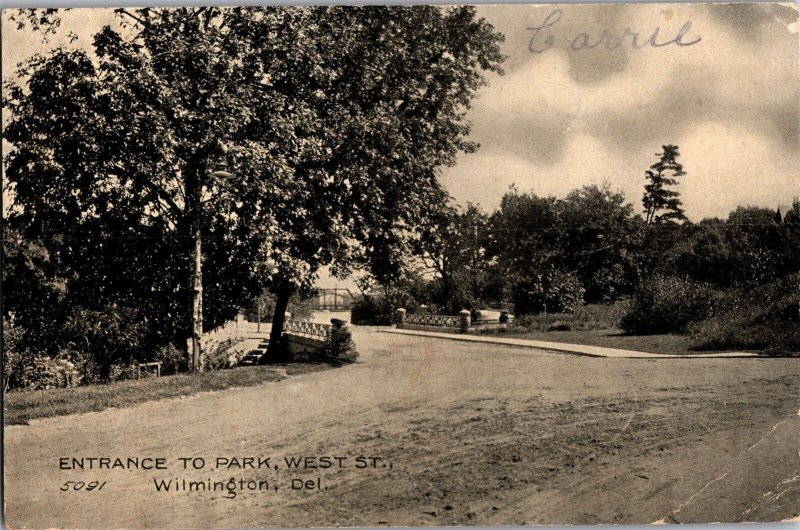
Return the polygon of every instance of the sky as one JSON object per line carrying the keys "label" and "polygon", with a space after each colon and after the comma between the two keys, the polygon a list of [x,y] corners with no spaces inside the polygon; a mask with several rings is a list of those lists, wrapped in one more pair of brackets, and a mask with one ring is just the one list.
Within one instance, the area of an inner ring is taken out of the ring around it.
{"label": "sky", "polygon": [[[441,180],[459,202],[472,201],[491,211],[511,184],[540,195],[563,196],[579,186],[609,182],[639,208],[646,169],[657,160],[663,144],[678,144],[686,174],[678,186],[689,218],[724,217],[739,204],[774,207],[800,195],[800,81],[798,53],[798,11],[793,5],[765,4],[614,4],[545,6],[520,5],[482,6],[477,11],[507,37],[503,49],[507,57],[504,76],[492,76],[468,115],[473,124],[472,139],[482,144],[477,153],[460,156],[457,165],[444,171]],[[656,27],[660,28],[657,44],[672,41],[688,21],[692,24],[680,41],[693,45],[632,48],[630,32],[640,33],[639,43],[646,42]],[[573,40],[579,49],[587,34],[591,45],[597,42],[604,30],[609,38],[596,48],[571,50]],[[604,45],[619,39],[629,27],[627,38],[613,50]],[[531,29],[544,26],[547,19],[558,21],[536,33]],[[550,49],[536,53],[545,48],[548,35],[555,41]]]}
{"label": "sky", "polygon": [[[504,34],[505,76],[488,75],[489,86],[482,88],[467,115],[473,126],[471,138],[482,145],[477,153],[460,155],[455,166],[442,170],[441,181],[459,203],[476,202],[486,210],[495,209],[511,184],[539,195],[565,196],[570,190],[589,184],[610,184],[639,208],[647,168],[657,160],[663,144],[678,144],[686,173],[678,187],[689,219],[724,217],[738,205],[774,207],[791,203],[794,196],[800,196],[800,70],[797,8],[790,4],[679,4],[519,5],[480,5],[477,12]],[[4,77],[19,60],[63,41],[70,30],[79,37],[76,45],[89,45],[91,34],[115,19],[108,9],[82,9],[66,13],[60,34],[46,46],[30,33],[16,31],[4,11],[2,39]],[[660,30],[655,42],[664,46],[633,48],[631,33],[639,33],[637,43],[646,43],[656,28]],[[585,41],[594,45],[605,33],[605,40],[593,48],[572,49]],[[681,32],[680,45],[673,42]]]}

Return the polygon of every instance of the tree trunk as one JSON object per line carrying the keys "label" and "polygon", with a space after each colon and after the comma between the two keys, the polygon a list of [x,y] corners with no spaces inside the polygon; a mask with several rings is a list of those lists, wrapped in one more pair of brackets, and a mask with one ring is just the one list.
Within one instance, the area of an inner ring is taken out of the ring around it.
{"label": "tree trunk", "polygon": [[276,291],[275,309],[272,319],[272,328],[270,332],[269,346],[265,358],[271,360],[282,353],[280,351],[281,339],[285,320],[285,316],[292,290],[287,286],[281,286]]}
{"label": "tree trunk", "polygon": [[443,269],[440,273],[442,281],[442,296],[444,304],[443,311],[452,313],[455,309],[455,304],[452,298],[452,288],[450,276]]}
{"label": "tree trunk", "polygon": [[191,347],[190,370],[194,372],[201,372],[203,368],[203,363],[201,347],[201,341],[203,330],[203,323],[202,300],[203,295],[202,278],[202,257],[200,195],[200,184],[195,180],[189,195],[192,199],[191,210],[191,229],[194,242],[191,286]]}

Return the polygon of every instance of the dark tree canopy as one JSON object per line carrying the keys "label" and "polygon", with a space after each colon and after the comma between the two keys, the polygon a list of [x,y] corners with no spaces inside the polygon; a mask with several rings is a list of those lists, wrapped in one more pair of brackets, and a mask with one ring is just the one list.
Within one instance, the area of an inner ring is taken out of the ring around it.
{"label": "dark tree canopy", "polygon": [[[286,299],[291,292],[309,290],[323,266],[342,276],[360,267],[385,275],[398,268],[408,251],[413,232],[443,200],[437,177],[440,166],[453,164],[458,152],[474,150],[465,113],[488,71],[501,73],[500,35],[470,7],[323,7],[118,9],[123,29],[104,28],[94,36],[92,50],[57,49],[22,64],[16,79],[6,82],[4,104],[10,118],[3,136],[14,147],[5,158],[7,183],[15,198],[10,223],[23,238],[40,238],[67,278],[75,302],[96,309],[118,304],[139,308],[148,320],[162,322],[165,342],[185,338],[193,213],[202,211],[204,302],[207,329],[227,320],[245,300],[267,287]],[[224,184],[208,176],[218,162],[226,163],[235,176]],[[57,13],[33,14],[32,22],[52,28],[58,23]]]}

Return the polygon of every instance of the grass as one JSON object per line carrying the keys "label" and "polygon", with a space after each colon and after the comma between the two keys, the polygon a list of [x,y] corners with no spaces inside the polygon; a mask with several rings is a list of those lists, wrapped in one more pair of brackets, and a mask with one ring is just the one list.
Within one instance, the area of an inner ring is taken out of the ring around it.
{"label": "grass", "polygon": [[679,355],[684,354],[709,353],[718,353],[720,350],[710,351],[704,351],[692,349],[691,337],[685,335],[669,334],[647,335],[625,335],[622,331],[614,329],[607,330],[547,331],[531,331],[523,332],[517,331],[512,334],[506,333],[495,333],[491,335],[506,336],[511,335],[515,338],[596,346],[654,353]]}
{"label": "grass", "polygon": [[145,402],[237,387],[247,387],[284,379],[274,369],[285,369],[288,375],[296,375],[329,369],[333,366],[327,363],[299,363],[277,364],[211,371],[199,374],[184,374],[154,378],[120,381],[109,384],[36,391],[11,391],[5,395],[4,424],[26,424],[32,419],[99,411],[109,408],[124,408]]}
{"label": "grass", "polygon": [[525,315],[518,317],[517,323],[529,331],[580,330],[605,330],[617,328],[622,317],[628,307],[623,301],[612,305],[592,304],[579,307],[573,313],[547,313],[531,315]]}
{"label": "grass", "polygon": [[623,301],[612,305],[588,305],[580,307],[573,313],[527,315],[519,318],[516,326],[503,329],[488,329],[479,331],[480,334],[496,336],[513,336],[513,338],[595,346],[662,354],[677,355],[703,353],[717,353],[721,351],[755,351],[754,348],[712,347],[699,343],[693,335],[666,333],[644,335],[625,334],[619,327],[620,322],[628,307]]}

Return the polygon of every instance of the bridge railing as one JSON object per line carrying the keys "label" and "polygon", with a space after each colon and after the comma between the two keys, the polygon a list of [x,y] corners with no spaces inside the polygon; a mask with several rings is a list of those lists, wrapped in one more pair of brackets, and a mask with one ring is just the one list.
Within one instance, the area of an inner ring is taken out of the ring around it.
{"label": "bridge railing", "polygon": [[459,316],[425,314],[410,314],[405,316],[405,322],[408,324],[431,326],[452,327],[460,327],[461,320]]}
{"label": "bridge railing", "polygon": [[286,320],[284,326],[284,332],[287,333],[296,335],[324,340],[328,338],[332,329],[332,325],[306,321]]}

